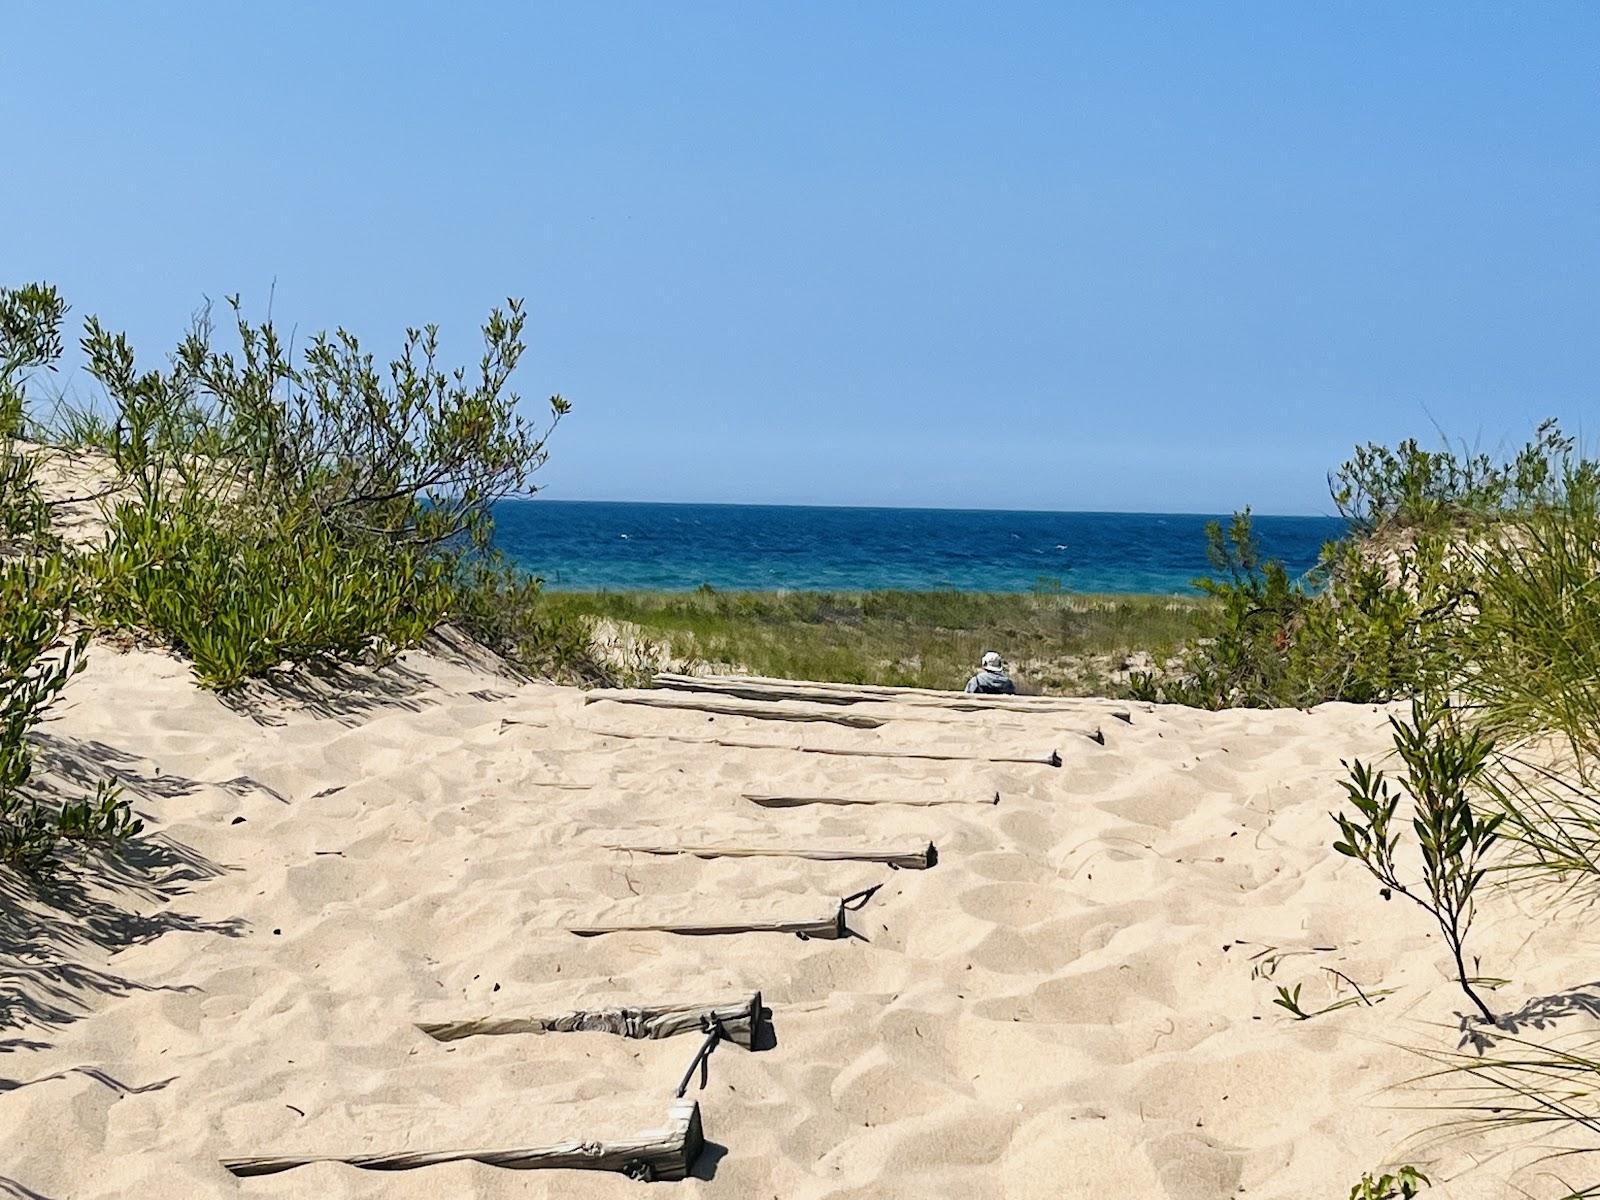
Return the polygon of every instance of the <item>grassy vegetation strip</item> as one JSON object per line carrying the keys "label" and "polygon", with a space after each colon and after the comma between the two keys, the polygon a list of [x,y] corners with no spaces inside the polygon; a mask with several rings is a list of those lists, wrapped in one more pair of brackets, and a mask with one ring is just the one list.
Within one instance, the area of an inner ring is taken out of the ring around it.
{"label": "grassy vegetation strip", "polygon": [[1095,596],[1050,592],[1016,594],[940,591],[790,592],[722,592],[705,589],[693,592],[545,592],[543,602],[553,614],[566,613],[625,624],[660,642],[676,661],[730,664],[761,676],[961,690],[985,651],[997,650],[1016,667],[1021,686],[1064,695],[1106,694],[1127,657],[1143,650],[1159,662],[1191,640],[1210,602],[1202,598],[1140,595]]}

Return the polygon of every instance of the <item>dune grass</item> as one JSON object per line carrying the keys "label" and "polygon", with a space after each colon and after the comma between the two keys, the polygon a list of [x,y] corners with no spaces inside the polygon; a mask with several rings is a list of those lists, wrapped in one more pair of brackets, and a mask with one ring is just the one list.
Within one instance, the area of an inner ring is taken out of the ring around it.
{"label": "dune grass", "polygon": [[1163,596],[1107,596],[1044,592],[1013,594],[942,591],[789,592],[721,592],[704,588],[693,592],[619,592],[545,593],[544,603],[567,612],[635,627],[646,637],[660,642],[672,660],[738,667],[758,674],[839,682],[961,688],[985,650],[997,650],[1011,663],[1024,690],[1088,694],[1121,690],[1116,678],[1127,657],[1142,650],[1159,662],[1193,636],[1207,601]]}

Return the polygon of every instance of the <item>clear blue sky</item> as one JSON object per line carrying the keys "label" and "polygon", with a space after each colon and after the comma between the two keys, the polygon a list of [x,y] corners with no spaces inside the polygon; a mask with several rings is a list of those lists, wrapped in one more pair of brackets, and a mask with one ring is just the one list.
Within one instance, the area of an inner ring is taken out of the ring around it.
{"label": "clear blue sky", "polygon": [[1600,397],[1600,4],[917,4],[870,3],[167,3],[9,5],[0,50],[0,257],[5,281],[56,280],[75,308],[127,329],[153,362],[203,297],[238,292],[303,331],[342,323],[387,353],[404,325],[436,321],[463,357],[488,306],[509,294],[528,298],[533,346],[520,385],[531,400],[559,390],[576,404],[543,477],[550,497],[1190,511],[1325,511],[1324,473],[1357,441],[1445,430],[1488,447],[1519,439],[1544,414],[1593,433]]}

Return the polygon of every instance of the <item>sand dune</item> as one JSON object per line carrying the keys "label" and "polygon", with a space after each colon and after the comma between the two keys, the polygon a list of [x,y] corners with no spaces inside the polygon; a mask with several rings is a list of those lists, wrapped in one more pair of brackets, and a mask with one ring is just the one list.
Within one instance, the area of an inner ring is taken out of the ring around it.
{"label": "sand dune", "polygon": [[[1342,1197],[1364,1168],[1411,1160],[1434,1174],[1438,1197],[1502,1197],[1526,1151],[1489,1159],[1490,1143],[1423,1136],[1439,1118],[1397,1085],[1426,1066],[1403,1046],[1453,1046],[1461,1007],[1424,914],[1381,901],[1359,867],[1328,852],[1341,758],[1387,748],[1381,710],[1332,704],[1309,713],[1139,710],[1128,724],[1092,701],[1063,713],[892,720],[875,729],[787,728],[737,715],[585,703],[577,691],[513,682],[437,656],[413,654],[399,670],[230,703],[194,689],[183,666],[155,653],[98,651],[41,736],[41,770],[68,788],[108,768],[124,778],[151,835],[107,876],[71,873],[42,901],[6,876],[0,931],[5,1007],[0,1010],[0,1193],[23,1196],[624,1197],[646,1187],[618,1176],[451,1165],[386,1175],[327,1165],[237,1181],[217,1164],[228,1155],[503,1147],[634,1132],[659,1122],[700,1038],[638,1041],[595,1032],[432,1041],[414,1023],[760,991],[772,1012],[772,1045],[717,1049],[700,1099],[709,1146],[692,1180],[650,1190],[725,1197]],[[1594,973],[1583,917],[1490,900],[1476,942],[1486,972],[1514,979],[1495,999],[1505,1009],[1585,983]],[[568,927],[629,917],[716,923],[815,912],[879,884],[839,940],[630,932],[580,939]],[[900,846],[922,840],[939,850],[931,870],[777,857],[711,859],[616,852],[607,843]],[[632,733],[968,754],[1059,749],[1061,765],[835,757],[601,734]],[[999,805],[758,807],[741,794],[993,797]],[[1352,993],[1330,967],[1383,999],[1298,1023],[1270,1004],[1275,984],[1303,983],[1308,1006]],[[1100,717],[1104,746],[1069,732]],[[1535,1195],[1560,1193],[1526,1172],[1517,1179]]]}

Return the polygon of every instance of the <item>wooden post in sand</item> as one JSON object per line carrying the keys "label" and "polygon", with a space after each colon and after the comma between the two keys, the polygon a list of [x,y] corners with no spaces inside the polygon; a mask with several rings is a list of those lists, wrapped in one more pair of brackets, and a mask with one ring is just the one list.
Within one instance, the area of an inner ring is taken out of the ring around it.
{"label": "wooden post in sand", "polygon": [[697,1102],[680,1100],[671,1105],[664,1127],[614,1141],[580,1140],[520,1149],[249,1157],[222,1159],[222,1165],[234,1175],[244,1177],[272,1174],[315,1163],[338,1163],[366,1170],[399,1171],[452,1162],[470,1161],[510,1169],[577,1169],[619,1172],[639,1181],[686,1179],[705,1142]]}
{"label": "wooden post in sand", "polygon": [[903,797],[831,796],[797,796],[742,793],[742,799],[767,808],[789,808],[815,805],[836,806],[873,805],[927,807],[947,805],[999,805],[1000,793],[996,792],[992,798],[974,799],[947,797],[917,798]]}
{"label": "wooden post in sand", "polygon": [[662,856],[685,855],[705,859],[720,858],[787,857],[830,862],[843,861],[881,863],[896,869],[927,869],[937,863],[937,851],[930,841],[925,845],[892,850],[798,848],[701,845],[638,845],[616,844],[606,846],[609,850]]}
{"label": "wooden post in sand", "polygon": [[720,1025],[723,1037],[749,1048],[763,1019],[761,993],[757,993],[702,1002],[629,1006],[581,1010],[550,1016],[514,1016],[488,1017],[440,1023],[418,1023],[417,1028],[439,1041],[452,1041],[474,1036],[540,1034],[562,1032],[602,1032],[635,1039],[661,1039],[689,1032],[703,1032],[713,1023]]}

